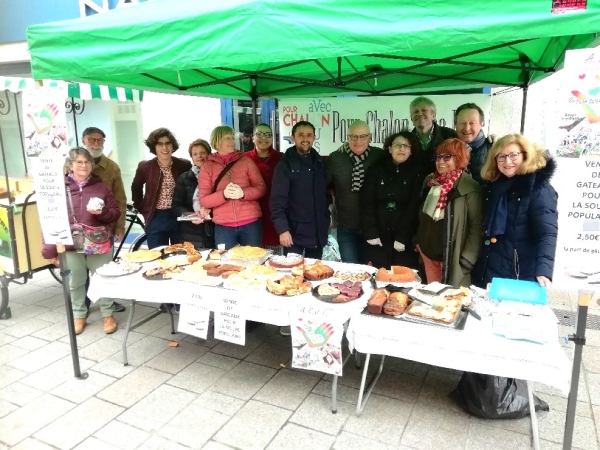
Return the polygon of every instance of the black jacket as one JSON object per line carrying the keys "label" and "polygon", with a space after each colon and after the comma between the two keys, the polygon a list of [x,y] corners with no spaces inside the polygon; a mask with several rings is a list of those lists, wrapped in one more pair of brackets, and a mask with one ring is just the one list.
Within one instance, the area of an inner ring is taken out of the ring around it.
{"label": "black jacket", "polygon": [[[432,173],[436,171],[435,158],[436,150],[440,143],[447,139],[453,138],[457,138],[456,130],[439,125],[435,121],[431,140],[427,148],[423,148],[421,154],[421,164],[425,169],[427,173]],[[413,128],[412,132],[419,141],[419,136],[415,128]]]}
{"label": "black jacket", "polygon": [[[494,277],[535,281],[537,276],[544,276],[552,280],[558,230],[557,193],[549,182],[556,169],[556,162],[550,158],[546,166],[536,172],[523,175],[516,175],[513,185],[507,194],[507,221],[504,235],[494,236],[485,235],[479,258],[474,271],[474,280],[476,285],[483,287]],[[502,176],[498,181],[489,183],[486,188],[485,207],[489,208],[492,191],[498,188],[506,178]]]}
{"label": "black jacket", "polygon": [[270,200],[271,218],[278,235],[287,231],[291,233],[294,245],[311,248],[324,247],[327,242],[330,214],[327,203],[326,192],[326,176],[325,165],[320,155],[313,148],[307,156],[299,155],[295,146],[288,148],[274,172]]}
{"label": "black jacket", "polygon": [[[173,212],[177,218],[184,212],[193,212],[193,196],[195,191],[198,186],[198,180],[196,175],[191,169],[181,175],[178,179],[174,191],[172,203]],[[190,222],[184,221],[180,221],[180,232],[181,240],[191,242],[195,247],[204,249],[215,248],[214,235],[214,225],[212,221],[206,222],[196,225]]]}

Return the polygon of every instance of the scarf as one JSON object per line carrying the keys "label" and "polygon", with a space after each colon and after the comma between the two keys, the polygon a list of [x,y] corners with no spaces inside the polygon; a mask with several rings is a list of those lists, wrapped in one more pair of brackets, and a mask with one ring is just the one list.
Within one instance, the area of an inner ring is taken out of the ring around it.
{"label": "scarf", "polygon": [[505,232],[508,214],[507,207],[507,193],[513,186],[516,177],[508,178],[504,177],[491,184],[489,205],[490,205],[485,214],[483,223],[486,236],[494,236],[503,235]]}
{"label": "scarf", "polygon": [[[196,188],[193,195],[193,204],[192,204],[194,212],[199,212],[201,208],[201,206],[199,200],[199,187],[197,182],[196,184]],[[196,175],[196,179],[199,180],[200,168],[195,165],[193,165],[191,169],[194,174]]]}
{"label": "scarf", "polygon": [[464,169],[455,169],[457,170],[447,172],[444,174],[440,174],[435,171],[434,177],[427,182],[427,186],[431,188],[425,200],[423,208],[423,212],[429,216],[435,221],[438,221],[444,218],[444,212],[447,206],[447,198],[448,194],[462,173]]}
{"label": "scarf", "polygon": [[355,192],[359,192],[364,182],[365,176],[364,161],[368,158],[370,151],[369,146],[361,155],[357,155],[351,151],[348,143],[347,142],[342,145],[342,150],[347,153],[353,162],[351,191]]}
{"label": "scarf", "polygon": [[72,172],[67,175],[71,178],[71,179],[75,181],[75,182],[81,190],[87,183],[88,183],[91,177],[91,173],[85,180],[81,181],[78,181],[75,177],[73,173]]}
{"label": "scarf", "polygon": [[482,145],[487,138],[486,137],[482,129],[480,131],[477,136],[471,143],[467,144],[466,144],[469,149],[470,152],[477,149],[482,146]]}

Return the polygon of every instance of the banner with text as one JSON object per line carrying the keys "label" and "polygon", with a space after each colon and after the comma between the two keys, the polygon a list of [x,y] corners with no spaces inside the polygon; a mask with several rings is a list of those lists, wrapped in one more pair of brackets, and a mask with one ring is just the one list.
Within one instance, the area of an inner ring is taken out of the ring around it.
{"label": "banner with text", "polygon": [[[365,121],[370,127],[373,145],[382,146],[386,137],[401,130],[411,130],[413,127],[408,107],[415,96],[376,96],[372,97],[310,98],[280,99],[278,109],[281,140],[279,144],[279,150],[284,151],[294,144],[291,140],[291,131],[294,124],[304,120],[312,123],[316,129],[316,139],[314,147],[321,155],[327,155],[339,148],[347,139],[348,130],[353,121],[360,120]],[[484,111],[487,118],[483,129],[487,131],[487,121],[490,109],[490,96],[485,94],[450,94],[428,96],[436,105],[438,123],[443,126],[454,128],[454,112],[459,105],[470,102],[475,103]]]}
{"label": "banner with text", "polygon": [[585,288],[600,289],[600,211],[600,95],[600,51],[593,49],[567,51],[564,73],[565,81],[562,94],[562,105],[559,112],[564,134],[558,143],[557,155],[572,157],[560,159],[558,179],[556,183],[560,185],[558,206],[559,212],[559,230],[557,251],[553,282],[555,287],[567,289]]}

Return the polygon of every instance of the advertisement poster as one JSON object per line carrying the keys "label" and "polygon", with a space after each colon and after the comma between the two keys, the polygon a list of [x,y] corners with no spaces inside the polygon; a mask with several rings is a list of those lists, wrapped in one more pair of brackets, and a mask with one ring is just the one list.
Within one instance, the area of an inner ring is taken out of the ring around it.
{"label": "advertisement poster", "polygon": [[44,153],[54,153],[65,156],[69,148],[67,140],[67,124],[65,108],[64,94],[62,90],[38,87],[37,88],[23,91],[23,104],[25,148],[27,157],[36,157]]}
{"label": "advertisement poster", "polygon": [[[381,147],[387,136],[403,130],[412,130],[413,127],[409,112],[410,102],[417,96],[376,96],[372,97],[308,98],[280,99],[278,109],[281,137],[279,148],[283,151],[294,144],[291,140],[291,132],[293,125],[299,121],[310,121],[316,128],[316,138],[314,148],[322,155],[328,155],[340,147],[347,139],[348,130],[353,121],[360,120],[364,121],[369,125],[372,136],[372,145]],[[472,94],[464,95],[453,94],[449,95],[434,95],[428,96],[436,105],[436,116],[438,124],[454,129],[454,112],[458,106],[469,102],[476,103],[484,112],[487,120],[490,111],[490,96],[485,94]],[[487,121],[483,129],[487,132]]]}
{"label": "advertisement poster", "polygon": [[342,348],[343,324],[333,320],[332,316],[311,308],[302,307],[290,313],[291,323],[291,333],[293,352],[292,367],[297,368],[313,370],[325,373],[341,376],[343,367]]}
{"label": "advertisement poster", "polygon": [[49,244],[58,244],[69,245],[73,244],[68,215],[66,189],[64,181],[63,169],[65,160],[63,156],[49,154],[33,159],[32,166],[37,205],[44,241]]}
{"label": "advertisement poster", "polygon": [[600,52],[591,48],[567,52],[565,63],[564,106],[559,113],[564,133],[558,143],[557,154],[569,158],[559,158],[559,164],[562,176],[558,207],[559,213],[559,227],[558,242],[553,284],[558,288],[573,289],[587,287],[600,289],[600,198],[600,152],[598,147],[600,135]]}

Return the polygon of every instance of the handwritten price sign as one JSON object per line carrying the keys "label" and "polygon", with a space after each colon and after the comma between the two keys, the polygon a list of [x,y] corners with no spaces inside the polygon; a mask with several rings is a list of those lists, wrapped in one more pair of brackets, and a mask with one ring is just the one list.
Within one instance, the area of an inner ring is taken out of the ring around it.
{"label": "handwritten price sign", "polygon": [[245,345],[245,332],[246,322],[242,315],[240,304],[241,297],[239,293],[234,291],[229,291],[222,296],[222,307],[220,311],[215,312],[215,338],[241,345]]}

